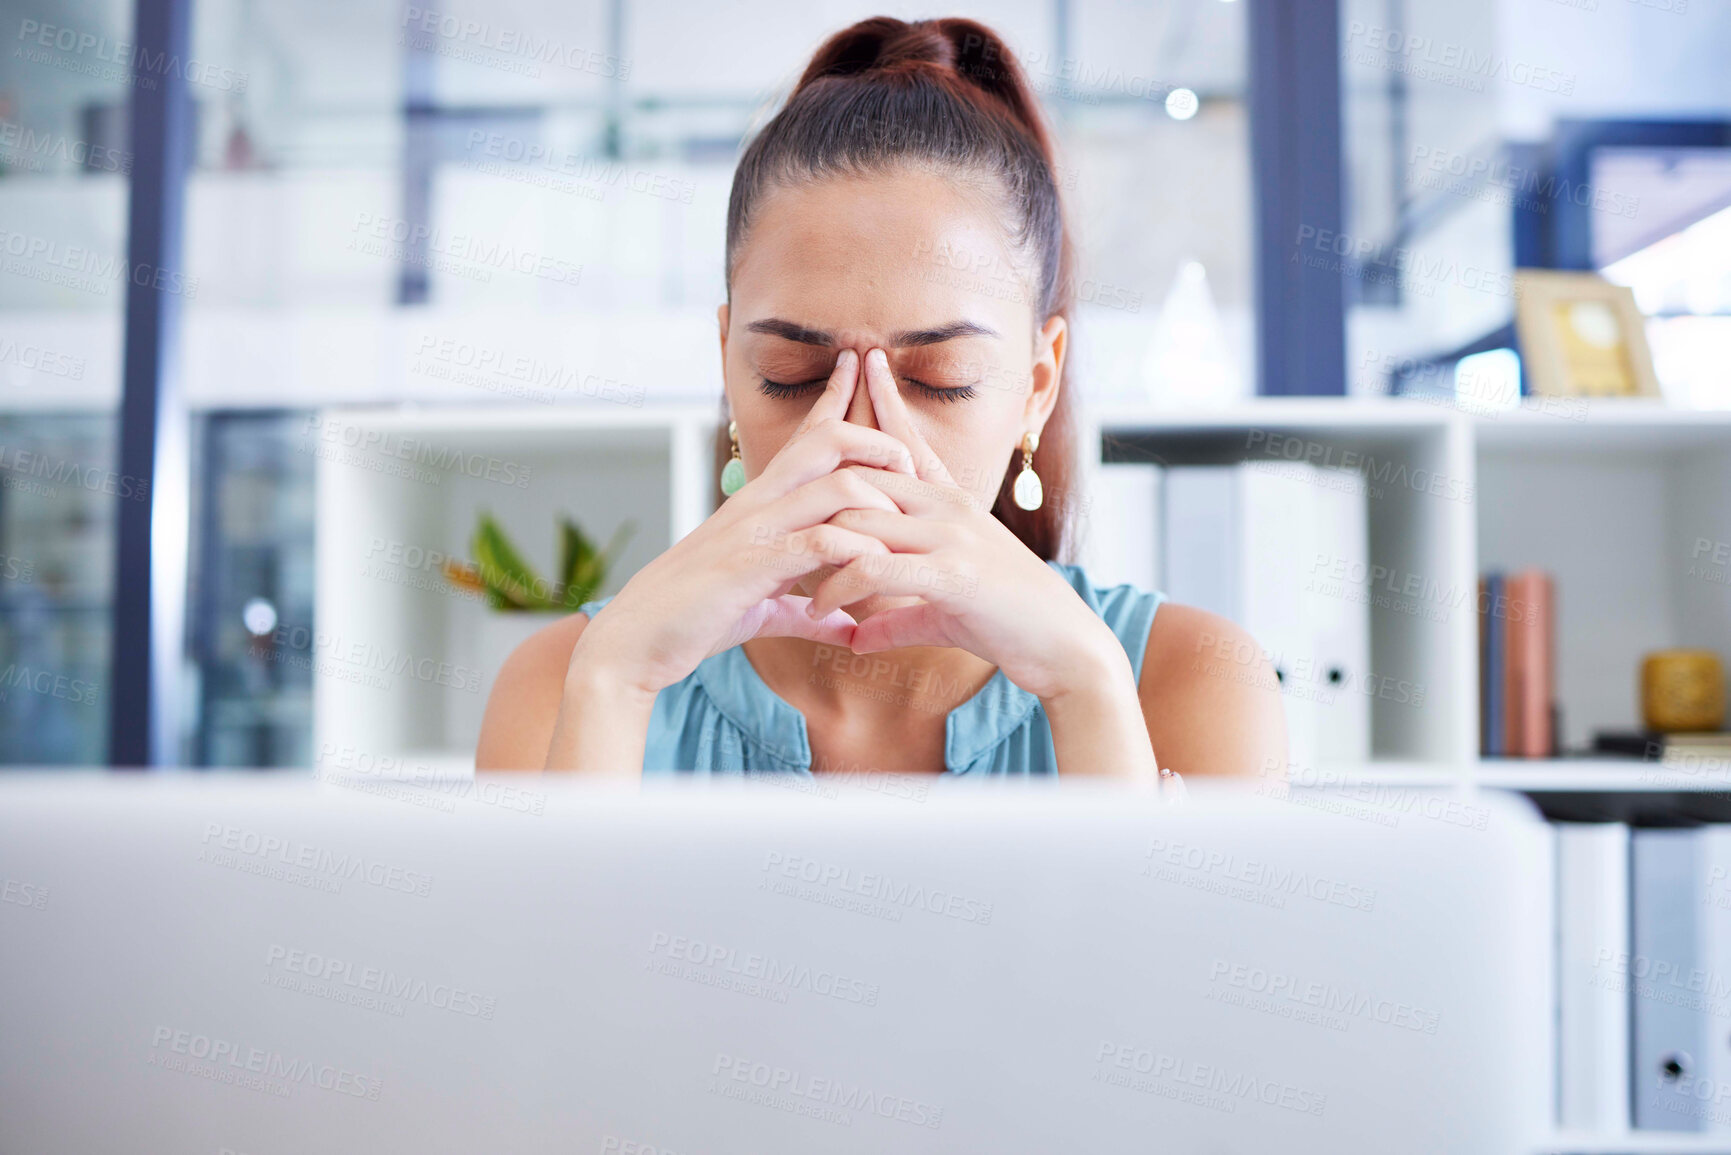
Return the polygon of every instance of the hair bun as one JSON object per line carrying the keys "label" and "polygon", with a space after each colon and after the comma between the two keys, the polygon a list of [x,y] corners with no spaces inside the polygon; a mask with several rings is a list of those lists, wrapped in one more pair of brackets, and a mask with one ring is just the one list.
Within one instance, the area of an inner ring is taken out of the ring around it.
{"label": "hair bun", "polygon": [[947,69],[954,68],[955,56],[952,44],[932,26],[934,22],[909,23],[890,17],[873,17],[859,22],[830,37],[817,51],[800,80],[799,88],[829,76],[857,76],[867,73],[905,72],[920,64],[935,65]]}
{"label": "hair bun", "polygon": [[904,77],[913,79],[936,72],[962,77],[974,89],[994,97],[1045,147],[1044,128],[1018,62],[999,36],[987,26],[963,17],[906,22],[892,17],[873,17],[859,22],[833,35],[818,49],[795,88],[796,92],[819,80],[832,77]]}

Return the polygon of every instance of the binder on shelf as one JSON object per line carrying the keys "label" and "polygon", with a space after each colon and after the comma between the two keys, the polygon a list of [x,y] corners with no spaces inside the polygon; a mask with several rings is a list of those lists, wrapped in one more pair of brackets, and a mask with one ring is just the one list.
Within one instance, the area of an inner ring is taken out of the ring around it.
{"label": "binder on shelf", "polygon": [[1671,989],[1695,1011],[1702,1051],[1698,1054],[1697,1082],[1688,1089],[1705,1132],[1731,1137],[1731,827],[1713,823],[1692,829],[1698,843],[1694,895],[1697,953],[1696,971],[1679,976]]}
{"label": "binder on shelf", "polygon": [[1478,614],[1477,627],[1479,684],[1478,711],[1480,741],[1479,748],[1481,755],[1488,755],[1491,749],[1491,714],[1488,701],[1489,635],[1489,615],[1485,609],[1490,603],[1490,582],[1487,574],[1478,580]]}
{"label": "binder on shelf", "polygon": [[1618,1134],[1630,1128],[1630,996],[1629,991],[1630,831],[1627,825],[1560,823],[1556,826],[1558,985],[1558,1125],[1566,1130]]}
{"label": "binder on shelf", "polygon": [[[1370,695],[1364,691],[1370,671],[1368,509],[1363,479],[1355,473],[1290,462],[1257,462],[1219,466],[1177,466],[1166,469],[1163,496],[1165,591],[1175,600],[1220,614],[1247,629],[1269,654],[1280,676],[1293,762],[1298,765],[1359,764],[1370,756]],[[1250,671],[1226,668],[1223,677]]]}
{"label": "binder on shelf", "polygon": [[1084,565],[1095,584],[1101,588],[1127,582],[1147,590],[1165,590],[1160,558],[1162,466],[1138,462],[1102,464],[1092,484],[1084,521],[1083,552]]}
{"label": "binder on shelf", "polygon": [[1704,1048],[1725,1043],[1703,1031],[1706,1024],[1698,1009],[1699,993],[1688,989],[1701,969],[1699,923],[1702,894],[1701,843],[1692,829],[1635,829],[1631,836],[1631,938],[1629,959],[1622,969],[1631,1008],[1631,1111],[1635,1127],[1641,1130],[1699,1132],[1705,1128],[1708,1104],[1695,1098],[1699,1082],[1712,1059]]}

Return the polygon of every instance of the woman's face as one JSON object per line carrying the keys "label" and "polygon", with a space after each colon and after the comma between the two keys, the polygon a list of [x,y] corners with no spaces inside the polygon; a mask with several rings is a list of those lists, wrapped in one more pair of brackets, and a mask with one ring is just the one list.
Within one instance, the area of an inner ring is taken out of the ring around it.
{"label": "woman's face", "polygon": [[[726,394],[747,476],[755,477],[789,440],[823,388],[841,350],[882,348],[913,423],[959,485],[973,493],[980,508],[990,509],[1023,434],[1041,430],[1056,400],[1067,331],[1061,317],[1037,323],[1034,311],[1036,272],[1010,248],[1002,214],[976,182],[904,168],[881,176],[836,178],[767,192],[736,260],[729,304],[719,310]],[[877,428],[863,376],[854,395],[846,420]]]}

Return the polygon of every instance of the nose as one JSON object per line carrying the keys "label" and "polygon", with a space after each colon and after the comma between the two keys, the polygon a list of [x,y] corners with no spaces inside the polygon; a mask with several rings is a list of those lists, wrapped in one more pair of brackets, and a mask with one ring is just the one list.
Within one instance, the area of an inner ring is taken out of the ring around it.
{"label": "nose", "polygon": [[849,422],[873,429],[879,428],[875,418],[875,414],[865,376],[865,355],[872,346],[855,348],[858,359],[858,379],[844,419]]}

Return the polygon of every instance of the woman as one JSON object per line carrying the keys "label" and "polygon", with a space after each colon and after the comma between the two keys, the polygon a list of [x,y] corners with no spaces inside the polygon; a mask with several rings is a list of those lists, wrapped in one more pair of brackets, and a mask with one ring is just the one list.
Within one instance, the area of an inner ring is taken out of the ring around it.
{"label": "woman", "polygon": [[874,18],[839,33],[820,48],[784,107],[746,148],[733,182],[726,235],[727,302],[718,311],[732,454],[721,477],[728,499],[697,529],[634,575],[617,594],[538,632],[507,660],[490,695],[476,760],[481,770],[529,767],[633,775],[647,770],[1111,775],[1150,783],[1164,767],[1184,774],[1266,773],[1285,764],[1285,729],[1278,687],[1263,652],[1232,623],[1127,586],[1097,590],[1078,567],[1059,565],[1074,468],[1069,396],[1064,386],[1071,290],[1070,259],[1047,134],[1019,68],[994,33],[972,21]]}

